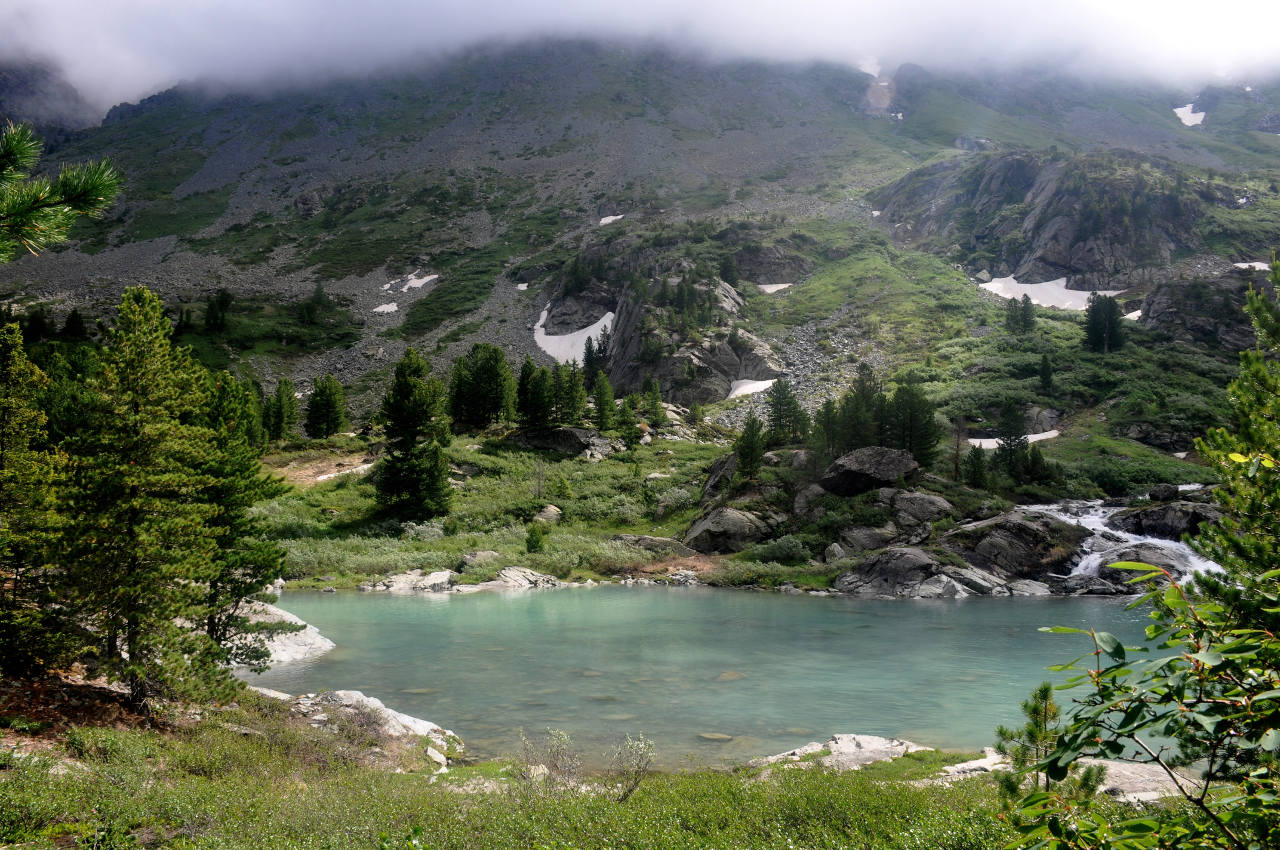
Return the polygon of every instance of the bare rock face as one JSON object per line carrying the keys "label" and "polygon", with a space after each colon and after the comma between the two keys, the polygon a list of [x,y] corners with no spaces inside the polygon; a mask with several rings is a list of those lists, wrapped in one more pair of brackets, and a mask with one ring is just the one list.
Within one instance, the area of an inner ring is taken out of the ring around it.
{"label": "bare rock face", "polygon": [[752,760],[750,766],[760,767],[778,764],[792,764],[798,767],[818,766],[839,771],[857,770],[869,764],[895,759],[912,752],[924,751],[932,749],[905,740],[891,739],[870,735],[836,734],[823,745],[816,741],[778,755]]}
{"label": "bare rock face", "polygon": [[1185,534],[1194,534],[1203,523],[1217,522],[1221,517],[1221,511],[1213,505],[1182,501],[1177,501],[1115,514],[1107,522],[1108,527],[1138,535],[1179,541]]}
{"label": "bare rock face", "polygon": [[855,450],[835,460],[824,472],[820,481],[821,486],[829,492],[842,496],[854,496],[881,487],[890,487],[901,480],[909,482],[918,474],[919,466],[910,453],[900,450],[873,446]]}
{"label": "bare rock face", "polygon": [[713,462],[708,471],[708,475],[702,491],[702,503],[705,504],[714,499],[729,486],[736,471],[737,465],[737,456],[735,452],[730,452]]}
{"label": "bare rock face", "polygon": [[693,523],[685,537],[685,544],[699,552],[710,553],[737,552],[762,539],[769,533],[769,526],[756,514],[728,507],[722,507],[716,509]]}
{"label": "bare rock face", "polygon": [[414,570],[403,573],[389,576],[383,579],[371,581],[360,585],[358,590],[368,592],[387,592],[396,594],[427,593],[439,593],[448,592],[457,578],[457,573],[451,570],[437,571],[423,575],[421,570]]}
{"label": "bare rock face", "polygon": [[1040,513],[1015,510],[993,518],[961,527],[946,536],[946,545],[970,564],[1006,578],[1022,578],[1038,580],[1055,571],[1068,572],[1081,543],[1090,534],[1086,530]]}
{"label": "bare rock face", "polygon": [[887,549],[859,564],[854,570],[840,575],[833,581],[833,589],[843,593],[872,598],[894,598],[903,597],[946,598],[961,597],[969,595],[957,582],[941,573],[941,566],[928,554],[918,548],[905,547]]}

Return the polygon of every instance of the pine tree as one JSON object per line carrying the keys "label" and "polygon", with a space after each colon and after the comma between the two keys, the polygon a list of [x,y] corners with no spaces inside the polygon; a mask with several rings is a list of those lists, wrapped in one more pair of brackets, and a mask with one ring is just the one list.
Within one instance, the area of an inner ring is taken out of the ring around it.
{"label": "pine tree", "polygon": [[313,390],[307,402],[304,432],[313,439],[329,437],[339,432],[346,424],[346,410],[345,394],[341,385],[331,373],[315,380]]}
{"label": "pine tree", "polygon": [[[1059,709],[1052,697],[1053,686],[1045,681],[1033,691],[1030,698],[1020,705],[1026,721],[1021,727],[1011,729],[1002,725],[996,728],[997,743],[995,749],[1009,758],[1012,771],[999,771],[998,778],[1002,798],[1008,803],[1018,800],[1026,790],[1023,785],[1029,775],[1031,790],[1049,790],[1054,785],[1048,774],[1032,769],[1056,749],[1060,732]],[[1068,789],[1074,797],[1089,797],[1100,787],[1105,777],[1105,766],[1095,765],[1076,772]]]}
{"label": "pine tree", "polygon": [[1048,354],[1042,354],[1039,369],[1039,380],[1042,393],[1049,396],[1053,391],[1053,376],[1052,365],[1050,360]]}
{"label": "pine tree", "polygon": [[29,178],[39,160],[42,146],[28,125],[10,125],[0,131],[0,263],[9,262],[22,248],[35,255],[52,245],[65,241],[70,227],[79,216],[98,217],[110,207],[120,187],[120,177],[108,161],[63,167],[56,178],[41,177]]}
{"label": "pine tree", "polygon": [[253,388],[224,371],[209,378],[206,424],[212,432],[210,460],[202,471],[211,482],[202,497],[219,508],[206,522],[214,540],[213,574],[208,581],[202,601],[204,632],[216,646],[215,655],[220,664],[246,666],[256,671],[264,669],[269,656],[265,644],[266,632],[253,626],[244,612],[247,598],[284,575],[284,552],[276,542],[265,539],[265,525],[250,512],[257,503],[283,495],[287,489],[281,480],[265,475],[258,460],[260,426],[255,417],[256,394]]}
{"label": "pine tree", "polygon": [[516,398],[516,411],[517,419],[523,423],[527,423],[529,416],[530,388],[533,377],[538,369],[531,357],[526,355],[522,363],[517,383]]}
{"label": "pine tree", "polygon": [[562,402],[563,410],[561,420],[563,424],[576,427],[580,425],[587,406],[587,392],[582,371],[575,360],[570,365],[566,378],[565,389],[565,396]]}
{"label": "pine tree", "polygon": [[45,416],[36,405],[40,394],[49,382],[45,374],[26,358],[20,329],[14,323],[0,328],[0,671],[13,675],[27,674],[61,661],[70,647],[69,632],[60,625],[46,557],[56,526],[52,495],[58,467],[56,455],[38,447],[46,441]]}
{"label": "pine tree", "polygon": [[516,381],[501,349],[489,343],[476,343],[467,354],[454,363],[449,388],[449,410],[456,429],[463,430],[483,428],[494,422],[513,419],[515,415]]}
{"label": "pine tree", "polygon": [[269,403],[264,408],[264,425],[269,441],[279,441],[294,434],[298,416],[298,407],[294,383],[288,378],[281,378]]}
{"label": "pine tree", "polygon": [[1020,303],[1020,326],[1019,333],[1024,335],[1029,333],[1034,330],[1036,321],[1034,304],[1027,294],[1023,294]]}
{"label": "pine tree", "polygon": [[995,455],[995,462],[1006,471],[1015,482],[1022,483],[1025,473],[1029,443],[1027,437],[1024,415],[1021,406],[1015,403],[1007,403],[1002,409],[997,427],[998,443]]}
{"label": "pine tree", "polygon": [[988,486],[986,452],[978,446],[971,446],[964,459],[962,472],[964,483],[975,489],[984,489]]}
{"label": "pine tree", "polygon": [[661,427],[668,424],[669,418],[663,403],[660,387],[656,379],[649,377],[644,381],[643,402],[645,419],[651,427]]}
{"label": "pine tree", "polygon": [[[1280,365],[1275,358],[1280,351],[1280,306],[1273,296],[1250,291],[1247,308],[1257,335],[1258,347],[1241,353],[1240,373],[1228,388],[1235,415],[1234,428],[1215,428],[1195,444],[1202,457],[1218,470],[1222,479],[1213,496],[1225,513],[1219,523],[1202,523],[1193,542],[1197,550],[1224,568],[1222,574],[1200,573],[1195,580],[1205,595],[1239,613],[1241,627],[1280,631],[1280,615],[1258,590],[1266,573],[1280,568],[1280,456]],[[1274,264],[1270,282],[1280,285],[1280,267]]]}
{"label": "pine tree", "polygon": [[743,480],[752,480],[758,474],[766,447],[763,424],[753,411],[748,416],[740,435],[734,444],[734,450],[737,457],[737,471]]}
{"label": "pine tree", "polygon": [[807,414],[795,396],[788,381],[781,378],[775,381],[766,394],[767,429],[765,439],[767,445],[780,445],[803,441],[807,435],[810,422]]}
{"label": "pine tree", "polygon": [[593,393],[595,412],[595,423],[598,431],[606,431],[613,427],[616,413],[613,391],[608,379],[603,372],[597,372],[594,381]]}
{"label": "pine tree", "polygon": [[67,524],[61,545],[65,600],[97,640],[98,657],[107,673],[128,682],[131,705],[144,711],[156,686],[171,692],[197,693],[229,683],[225,672],[212,666],[211,641],[179,623],[199,613],[208,583],[218,575],[214,560],[216,537],[208,525],[220,509],[206,499],[215,482],[210,475],[212,430],[199,423],[205,414],[207,397],[204,373],[185,350],[175,350],[170,342],[170,327],[158,297],[141,287],[127,290],[102,355],[102,368],[91,405],[83,412],[86,426],[65,442],[71,469],[63,506]]}
{"label": "pine tree", "polygon": [[1022,316],[1020,302],[1015,298],[1009,298],[1006,303],[1005,326],[1005,330],[1011,334],[1018,335],[1022,332]]}
{"label": "pine tree", "polygon": [[374,478],[377,503],[390,514],[406,518],[426,518],[447,513],[450,507],[452,493],[448,480],[448,464],[442,448],[450,440],[450,424],[446,409],[447,394],[442,382],[429,376],[429,366],[414,349],[408,349],[395,368],[391,384],[384,396],[379,416],[384,424],[387,443],[386,455],[375,470]]}
{"label": "pine tree", "polygon": [[937,456],[938,443],[942,436],[942,429],[937,423],[934,406],[925,395],[919,383],[915,381],[907,381],[896,388],[886,407],[885,426],[882,430],[887,433],[887,439],[880,444],[910,452],[920,465],[928,467]]}
{"label": "pine tree", "polygon": [[1085,347],[1092,351],[1106,354],[1123,346],[1124,339],[1121,308],[1113,296],[1101,296],[1093,292],[1089,297],[1086,309],[1085,322]]}

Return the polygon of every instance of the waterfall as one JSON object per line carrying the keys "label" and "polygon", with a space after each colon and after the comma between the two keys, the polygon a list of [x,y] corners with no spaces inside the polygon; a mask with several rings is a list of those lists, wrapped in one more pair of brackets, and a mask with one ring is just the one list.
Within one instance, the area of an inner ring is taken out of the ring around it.
{"label": "waterfall", "polygon": [[[1199,572],[1220,571],[1220,566],[1198,554],[1183,542],[1134,534],[1107,526],[1111,517],[1128,508],[1107,506],[1100,500],[1065,500],[1056,504],[1029,506],[1027,510],[1042,513],[1064,522],[1079,526],[1091,534],[1082,545],[1084,555],[1071,572],[1071,576],[1098,576],[1101,567],[1116,561],[1140,561],[1157,560],[1161,566],[1170,566],[1176,577],[1185,578]],[[1181,485],[1179,489],[1185,491],[1199,489],[1201,485]]]}

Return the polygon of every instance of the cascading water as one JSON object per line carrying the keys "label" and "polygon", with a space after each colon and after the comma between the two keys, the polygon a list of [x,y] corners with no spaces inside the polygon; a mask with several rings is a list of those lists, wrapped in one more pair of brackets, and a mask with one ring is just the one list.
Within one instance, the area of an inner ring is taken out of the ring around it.
{"label": "cascading water", "polygon": [[[1178,577],[1186,578],[1198,572],[1217,571],[1221,569],[1217,564],[1201,556],[1183,542],[1134,534],[1108,526],[1108,522],[1113,516],[1127,508],[1106,506],[1101,500],[1068,500],[1056,504],[1031,506],[1026,510],[1039,512],[1088,530],[1092,535],[1082,544],[1085,555],[1073,569],[1070,576],[1098,576],[1100,568],[1110,563],[1121,561],[1155,562],[1159,565],[1170,567]],[[1184,492],[1199,489],[1202,485],[1180,485],[1179,489]]]}

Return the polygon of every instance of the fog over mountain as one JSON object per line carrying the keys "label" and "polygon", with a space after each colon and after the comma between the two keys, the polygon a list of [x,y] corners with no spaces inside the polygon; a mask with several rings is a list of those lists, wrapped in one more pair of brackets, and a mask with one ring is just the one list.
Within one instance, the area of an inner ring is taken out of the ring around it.
{"label": "fog over mountain", "polygon": [[1149,76],[1187,87],[1210,81],[1248,81],[1280,73],[1280,51],[1267,34],[1280,31],[1280,3],[1234,0],[1208,5],[1190,0],[1061,0],[1032,4],[1016,0],[984,0],[963,4],[916,0],[880,3],[809,0],[773,3],[732,0],[642,0],[607,4],[589,0],[472,0],[464,5],[433,0],[366,0],[360,3],[331,0],[191,0],[177,4],[168,0],[67,0],[61,3],[29,4],[6,0],[6,34],[0,37],[0,61],[38,59],[60,65],[70,82],[99,108],[143,97],[182,81],[213,80],[240,87],[304,81],[319,77],[373,71],[482,44],[548,36],[659,40],[716,58],[755,57],[780,60],[823,60],[874,67],[910,61],[936,68],[1001,68],[1025,64],[1058,66],[1078,74]]}

